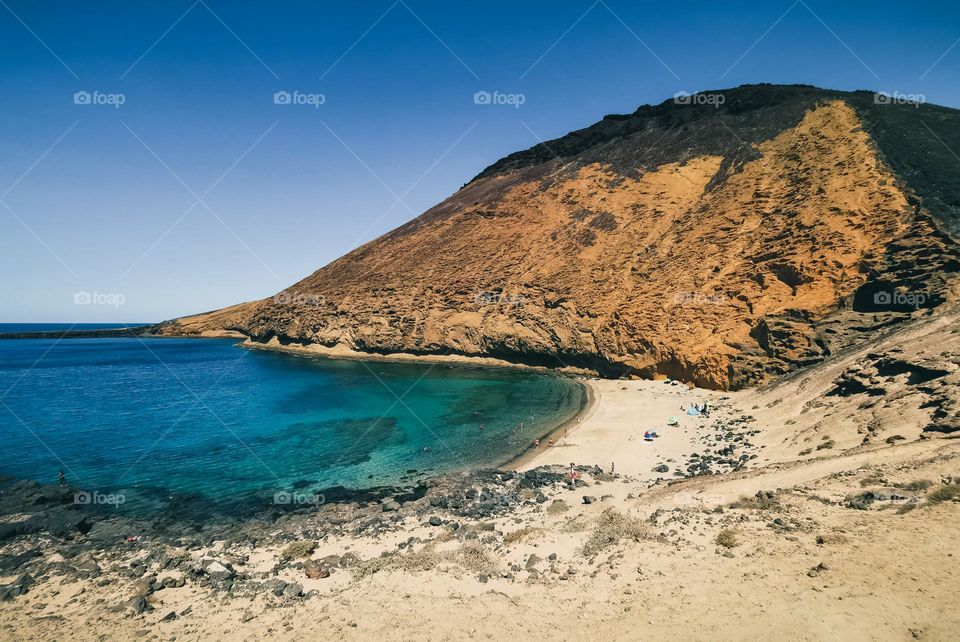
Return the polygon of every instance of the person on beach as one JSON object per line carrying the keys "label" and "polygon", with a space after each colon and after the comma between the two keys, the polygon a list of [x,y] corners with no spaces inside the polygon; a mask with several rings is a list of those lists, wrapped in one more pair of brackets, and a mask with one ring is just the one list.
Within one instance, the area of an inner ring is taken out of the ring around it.
{"label": "person on beach", "polygon": [[534,447],[537,448],[540,446],[540,440],[539,438],[534,440]]}
{"label": "person on beach", "polygon": [[575,469],[575,464],[571,461],[568,473],[571,483],[577,479],[578,475],[577,471]]}
{"label": "person on beach", "polygon": [[60,470],[58,475],[59,485],[62,486],[67,486],[66,481],[65,474],[63,470]]}

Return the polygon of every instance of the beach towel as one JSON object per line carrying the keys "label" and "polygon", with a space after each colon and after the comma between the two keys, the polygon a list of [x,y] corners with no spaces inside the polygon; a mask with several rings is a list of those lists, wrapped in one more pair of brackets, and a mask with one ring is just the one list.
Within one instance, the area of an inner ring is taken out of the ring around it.
{"label": "beach towel", "polygon": [[691,405],[687,411],[688,416],[698,416],[701,414],[700,413],[695,406]]}

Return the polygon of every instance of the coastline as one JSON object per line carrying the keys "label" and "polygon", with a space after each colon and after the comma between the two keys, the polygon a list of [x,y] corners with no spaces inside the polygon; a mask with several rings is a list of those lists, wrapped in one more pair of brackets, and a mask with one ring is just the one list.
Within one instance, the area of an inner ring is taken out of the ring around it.
{"label": "coastline", "polygon": [[[472,357],[461,355],[418,355],[407,353],[373,354],[345,349],[331,349],[313,344],[309,347],[297,347],[285,346],[274,343],[267,344],[252,342],[248,338],[237,346],[247,349],[270,351],[310,358],[339,359],[345,360],[396,363],[431,364],[476,369],[498,369],[530,372],[569,379],[582,390],[581,406],[574,415],[539,437],[540,447],[532,444],[494,468],[504,470],[517,470],[533,461],[545,451],[550,440],[558,441],[561,436],[572,432],[592,415],[597,395],[596,386],[576,368],[555,369],[515,363],[488,357]],[[461,472],[473,473],[475,469]]]}
{"label": "coastline", "polygon": [[237,346],[248,349],[278,352],[304,357],[393,363],[431,364],[476,369],[495,369],[522,371],[567,378],[582,389],[582,397],[579,410],[571,417],[539,437],[540,446],[529,445],[525,449],[496,466],[497,469],[517,470],[531,462],[545,451],[550,440],[558,441],[560,436],[570,433],[587,420],[592,414],[596,398],[596,387],[577,368],[554,369],[511,362],[488,357],[473,357],[461,355],[418,355],[407,353],[373,354],[341,348],[332,349],[312,344],[308,347],[297,347],[285,346],[274,343],[262,344],[246,339]]}
{"label": "coastline", "polygon": [[510,459],[505,462],[499,467],[516,471],[530,464],[548,450],[550,441],[558,442],[562,436],[567,436],[574,432],[588,421],[596,408],[597,396],[596,388],[589,379],[575,378],[574,381],[583,388],[583,397],[579,411],[572,417],[563,422],[540,438],[540,445],[536,447],[532,444]]}
{"label": "coastline", "polygon": [[[361,361],[430,364],[485,369],[500,369],[532,371],[548,374],[587,376],[597,376],[593,371],[567,366],[560,368],[551,368],[514,362],[496,358],[451,354],[445,355],[427,354],[421,355],[410,353],[394,352],[382,354],[357,351],[342,347],[330,348],[316,344],[310,344],[297,346],[280,344],[275,338],[268,343],[255,342],[242,335],[238,335],[245,339],[236,346],[247,349],[272,351],[308,357]],[[240,338],[231,333],[210,333],[202,338]]]}
{"label": "coastline", "polygon": [[[552,446],[548,440],[535,450],[529,449],[511,463],[517,471],[524,472],[542,466],[569,466],[571,461],[578,465],[597,466],[648,481],[680,474],[691,465],[690,457],[723,437],[718,432],[722,423],[735,415],[734,400],[738,398],[737,393],[725,393],[690,387],[679,383],[650,380],[612,380],[598,379],[583,383],[591,390],[591,403],[580,422],[574,422],[565,435],[562,430],[551,434]],[[708,400],[714,410],[710,419],[687,415],[685,411],[691,404],[700,404]],[[659,436],[649,441],[643,437],[648,430]],[[670,418],[677,419],[673,426],[668,423]]]}
{"label": "coastline", "polygon": [[[812,370],[781,388],[730,393],[691,388],[674,381],[575,379],[589,393],[581,412],[549,433],[555,446],[524,451],[509,463],[517,470],[474,470],[425,478],[367,493],[332,488],[320,505],[288,503],[268,506],[254,518],[216,522],[212,514],[181,505],[162,519],[127,517],[74,502],[74,489],[9,480],[0,484],[0,631],[29,631],[32,639],[267,639],[461,639],[479,632],[495,637],[619,639],[626,629],[643,638],[761,639],[807,629],[813,639],[831,639],[840,626],[865,639],[955,639],[960,628],[956,599],[957,500],[956,484],[960,442],[925,436],[931,398],[943,405],[957,394],[946,375],[932,397],[901,394],[912,385],[894,376],[881,380],[890,399],[909,399],[920,411],[901,406],[884,411],[872,446],[863,447],[860,429],[868,394],[832,395],[840,370],[870,371],[891,345]],[[943,323],[936,334],[916,334],[908,342],[955,352],[957,336]],[[708,399],[711,416],[689,416],[679,409]],[[923,352],[922,368],[943,363]],[[822,417],[836,413],[828,429],[821,430]],[[866,618],[861,613],[883,611],[884,619]],[[571,460],[577,464],[574,480],[566,473]],[[642,436],[651,429],[661,436],[651,441]]]}

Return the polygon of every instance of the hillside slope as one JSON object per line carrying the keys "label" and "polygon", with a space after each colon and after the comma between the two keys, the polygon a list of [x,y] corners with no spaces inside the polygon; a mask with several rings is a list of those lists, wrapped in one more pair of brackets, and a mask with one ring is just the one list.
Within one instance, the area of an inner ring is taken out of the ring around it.
{"label": "hillside slope", "polygon": [[960,256],[955,239],[960,229],[960,163],[949,149],[960,149],[960,112],[936,106],[876,102],[873,93],[762,85],[724,91],[721,105],[667,102],[624,116],[608,116],[597,124],[498,161],[449,198],[408,223],[342,257],[270,299],[161,325],[166,334],[241,333],[257,344],[351,350],[363,353],[486,356],[526,364],[586,368],[607,377],[663,375],[718,389],[755,385],[858,343],[881,328],[933,311],[956,296]]}

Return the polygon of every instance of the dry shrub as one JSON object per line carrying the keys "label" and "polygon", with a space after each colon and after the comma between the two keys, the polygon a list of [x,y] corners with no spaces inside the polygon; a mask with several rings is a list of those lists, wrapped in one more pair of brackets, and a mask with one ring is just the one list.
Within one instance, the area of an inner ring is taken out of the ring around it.
{"label": "dry shrub", "polygon": [[826,534],[821,534],[816,536],[816,543],[820,545],[838,545],[847,543],[850,540],[844,535],[836,533],[830,533]]}
{"label": "dry shrub", "polygon": [[567,533],[572,533],[583,532],[589,528],[589,524],[586,517],[582,514],[577,516],[565,523],[561,529],[562,532]]}
{"label": "dry shrub", "polygon": [[861,487],[883,485],[885,481],[884,477],[878,473],[874,473],[862,479],[861,479],[859,483]]}
{"label": "dry shrub", "polygon": [[726,548],[732,548],[739,545],[735,531],[728,529],[722,529],[717,535],[715,539],[715,543]]}
{"label": "dry shrub", "polygon": [[926,498],[928,504],[937,504],[950,501],[960,501],[960,485],[954,484],[944,485],[928,494]]}
{"label": "dry shrub", "polygon": [[569,506],[564,500],[560,499],[555,499],[546,510],[547,514],[552,515],[560,514],[569,510]]}
{"label": "dry shrub", "polygon": [[432,543],[418,549],[401,554],[373,558],[358,565],[353,571],[354,579],[360,579],[382,571],[396,571],[411,573],[430,571],[445,562],[454,564],[472,572],[492,574],[498,570],[497,560],[480,542],[467,542],[455,551],[437,552]]}
{"label": "dry shrub", "polygon": [[457,538],[457,532],[451,529],[447,528],[438,533],[438,534],[427,542],[434,544],[439,544],[448,542],[453,540]]}
{"label": "dry shrub", "polygon": [[310,541],[298,541],[290,544],[284,548],[280,555],[281,560],[290,560],[304,558],[308,557],[313,554],[317,546],[316,542]]}
{"label": "dry shrub", "polygon": [[915,501],[911,501],[900,506],[896,511],[896,515],[902,515],[911,512],[919,506],[919,503]]}
{"label": "dry shrub", "polygon": [[729,505],[729,508],[751,510],[771,510],[781,508],[781,505],[773,491],[757,491],[756,496],[750,497],[742,497]]}
{"label": "dry shrub", "polygon": [[918,479],[910,482],[894,484],[895,487],[901,489],[911,491],[923,491],[933,486],[934,482],[927,479]]}
{"label": "dry shrub", "polygon": [[477,542],[467,542],[456,551],[446,554],[445,558],[459,565],[465,569],[475,573],[481,573],[492,574],[498,570],[498,566],[496,558],[481,544]]}
{"label": "dry shrub", "polygon": [[607,547],[615,544],[624,539],[639,541],[653,538],[654,536],[648,525],[639,519],[622,514],[612,508],[604,511],[597,520],[594,530],[580,549],[584,556],[591,557],[597,554]]}
{"label": "dry shrub", "polygon": [[518,543],[526,539],[542,532],[542,529],[526,526],[520,529],[504,534],[504,543],[509,545]]}
{"label": "dry shrub", "polygon": [[410,551],[404,554],[382,556],[361,562],[353,571],[354,578],[359,579],[383,571],[393,571],[416,572],[431,570],[439,563],[440,557],[431,543],[419,549]]}

